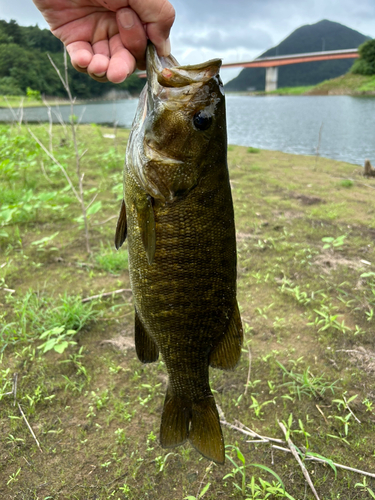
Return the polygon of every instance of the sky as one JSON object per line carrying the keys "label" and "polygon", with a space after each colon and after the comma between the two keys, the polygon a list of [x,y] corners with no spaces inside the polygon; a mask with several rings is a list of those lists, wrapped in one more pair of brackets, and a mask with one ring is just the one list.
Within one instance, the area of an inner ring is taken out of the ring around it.
{"label": "sky", "polygon": [[[263,52],[279,43],[298,27],[307,24],[313,24],[323,19],[338,22],[375,39],[375,0],[282,0],[210,0],[171,0],[176,12],[176,20],[171,33],[172,52],[181,64],[192,64],[218,57],[229,63],[254,59]],[[38,24],[40,28],[48,28],[47,24],[31,0],[0,0],[0,18],[7,20],[14,19],[23,26]],[[222,77],[225,83],[239,74],[240,69],[222,69]]]}

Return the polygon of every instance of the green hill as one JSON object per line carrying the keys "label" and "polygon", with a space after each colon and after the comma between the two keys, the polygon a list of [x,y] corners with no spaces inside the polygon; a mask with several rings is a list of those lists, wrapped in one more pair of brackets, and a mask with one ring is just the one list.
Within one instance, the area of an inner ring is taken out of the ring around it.
{"label": "green hill", "polygon": [[[327,20],[323,20],[315,24],[302,26],[296,30],[278,45],[264,52],[260,57],[294,54],[312,52],[318,52],[324,50],[335,50],[355,48],[370,38],[352,29],[338,23]],[[353,64],[354,59],[342,59],[344,60],[321,61],[283,66],[279,67],[278,82],[278,87],[289,87],[315,85],[323,81],[345,74]],[[229,82],[225,87],[229,91],[264,90],[265,86],[265,68],[244,68],[237,77]]]}
{"label": "green hill", "polygon": [[[63,44],[46,29],[41,29],[37,26],[22,27],[13,20],[9,22],[0,19],[0,95],[24,95],[28,87],[48,96],[61,97],[66,97],[66,93],[55,71],[48,60],[47,53],[49,53],[61,71],[63,70]],[[72,94],[80,99],[100,97],[104,95],[112,89],[121,90],[127,90],[132,93],[138,93],[145,83],[134,74],[121,84],[117,85],[110,83],[100,83],[93,80],[86,74],[75,71],[69,63],[69,76]]]}

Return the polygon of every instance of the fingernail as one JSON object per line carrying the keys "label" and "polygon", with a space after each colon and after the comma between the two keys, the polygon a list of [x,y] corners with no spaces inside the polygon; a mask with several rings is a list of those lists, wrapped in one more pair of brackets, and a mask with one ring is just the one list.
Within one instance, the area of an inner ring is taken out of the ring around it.
{"label": "fingernail", "polygon": [[163,48],[163,52],[162,56],[165,57],[169,56],[171,52],[171,45],[169,37],[167,40],[165,40]]}
{"label": "fingernail", "polygon": [[123,9],[119,11],[118,15],[121,26],[125,29],[129,29],[133,27],[134,25],[134,19],[132,11],[129,9]]}
{"label": "fingernail", "polygon": [[101,72],[103,73],[94,73],[94,77],[95,76],[99,78],[103,77],[104,75],[105,77],[106,72]]}

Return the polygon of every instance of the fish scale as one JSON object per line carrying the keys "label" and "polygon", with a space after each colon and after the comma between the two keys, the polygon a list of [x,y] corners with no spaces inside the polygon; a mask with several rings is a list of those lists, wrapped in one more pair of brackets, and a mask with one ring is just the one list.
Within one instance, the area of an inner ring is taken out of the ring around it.
{"label": "fish scale", "polygon": [[124,174],[124,198],[116,233],[116,248],[128,237],[129,270],[135,309],[135,340],[138,357],[143,362],[157,361],[160,352],[165,362],[169,378],[161,423],[160,440],[163,447],[175,447],[188,440],[204,456],[218,463],[224,463],[224,442],[214,399],[209,384],[209,366],[232,370],[240,357],[243,333],[236,297],[236,246],[233,208],[226,157],[226,141],[225,102],[218,73],[221,63],[217,60],[194,66],[180,66],[173,57],[159,59],[154,48],[150,43],[146,55],[148,83],[140,98],[139,106],[129,139]]}

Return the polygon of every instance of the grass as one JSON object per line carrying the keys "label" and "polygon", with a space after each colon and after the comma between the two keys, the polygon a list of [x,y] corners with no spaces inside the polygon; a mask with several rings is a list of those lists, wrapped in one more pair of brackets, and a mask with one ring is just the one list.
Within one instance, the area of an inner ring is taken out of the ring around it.
{"label": "grass", "polygon": [[333,79],[325,81],[317,85],[307,92],[310,95],[375,95],[375,76],[369,76],[353,74],[349,72],[349,73]]}
{"label": "grass", "polygon": [[[10,95],[8,96],[0,96],[0,108],[7,108],[9,104],[13,108],[19,108],[21,102],[23,99],[23,107],[36,107],[43,106],[42,100],[24,96],[16,95]],[[48,100],[48,105],[66,105],[70,103],[66,100],[57,98],[55,99]]]}
{"label": "grass", "polygon": [[[133,339],[134,316],[131,295],[125,292],[82,303],[83,298],[130,287],[126,248],[116,253],[112,245],[121,196],[122,167],[129,131],[117,130],[117,141],[102,137],[106,130],[84,125],[78,128],[79,148],[83,153],[84,184],[87,194],[99,204],[90,216],[92,255],[86,254],[79,207],[61,174],[22,128],[0,125],[0,497],[5,499],[92,498],[179,500],[185,498],[314,499],[294,457],[246,436],[223,425],[227,456],[225,466],[210,464],[187,444],[173,450],[162,450],[158,441],[160,418],[166,387],[166,371],[163,361],[143,366],[136,358]],[[373,499],[375,480],[335,466],[341,464],[375,474],[375,342],[374,338],[375,282],[375,203],[373,199],[374,180],[363,181],[359,167],[331,160],[230,146],[228,156],[236,218],[238,249],[238,298],[245,329],[244,353],[238,367],[229,373],[211,369],[211,386],[228,423],[239,422],[263,436],[284,439],[278,420],[297,447],[321,499]],[[74,154],[60,126],[53,126],[53,152],[74,176]],[[41,453],[14,401],[15,379],[17,383],[16,398],[41,445]],[[47,127],[34,124],[32,131],[48,145]],[[323,457],[323,463],[309,461],[313,455]]]}

